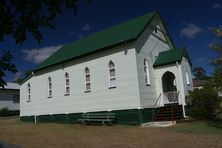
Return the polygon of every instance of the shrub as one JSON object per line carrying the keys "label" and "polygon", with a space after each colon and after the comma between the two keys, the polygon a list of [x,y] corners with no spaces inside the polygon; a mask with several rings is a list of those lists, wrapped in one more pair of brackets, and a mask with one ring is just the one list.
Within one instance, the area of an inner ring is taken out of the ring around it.
{"label": "shrub", "polygon": [[6,116],[10,116],[11,115],[11,111],[6,107],[4,109],[3,107],[0,111],[0,116],[5,117]]}
{"label": "shrub", "polygon": [[218,106],[219,104],[219,100],[218,93],[216,89],[210,86],[204,86],[204,88],[202,89],[195,89],[192,93],[191,91],[188,97],[187,95],[188,111],[188,115],[196,119],[202,119],[200,120],[207,119],[211,119],[213,114]]}

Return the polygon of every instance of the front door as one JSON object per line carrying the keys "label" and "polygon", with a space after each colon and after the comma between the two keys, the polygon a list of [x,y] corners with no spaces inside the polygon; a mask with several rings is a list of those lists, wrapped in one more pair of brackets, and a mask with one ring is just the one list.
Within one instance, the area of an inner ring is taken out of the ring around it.
{"label": "front door", "polygon": [[163,90],[164,102],[165,104],[174,103],[178,101],[177,98],[177,90],[176,86],[175,77],[173,73],[168,71],[164,73],[162,77],[162,86]]}

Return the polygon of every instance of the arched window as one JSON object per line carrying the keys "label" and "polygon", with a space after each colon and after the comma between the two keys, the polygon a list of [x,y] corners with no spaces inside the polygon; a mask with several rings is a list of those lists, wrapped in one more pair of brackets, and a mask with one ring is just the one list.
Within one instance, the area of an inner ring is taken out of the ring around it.
{"label": "arched window", "polygon": [[149,71],[149,67],[146,59],[144,59],[144,67],[145,79],[145,83],[146,85],[150,85],[150,80]]}
{"label": "arched window", "polygon": [[187,71],[186,73],[186,80],[188,87],[190,85],[189,76]]}
{"label": "arched window", "polygon": [[69,95],[70,93],[70,86],[69,79],[69,75],[66,71],[65,76],[65,95]]}
{"label": "arched window", "polygon": [[87,66],[84,71],[85,73],[85,92],[90,92],[91,91],[91,87],[90,76],[90,72]]}
{"label": "arched window", "polygon": [[28,97],[27,102],[30,102],[31,100],[31,88],[30,83],[28,83],[27,88],[28,93]]}
{"label": "arched window", "polygon": [[116,79],[115,66],[113,62],[111,60],[108,64],[109,78],[109,88],[117,87],[116,86]]}
{"label": "arched window", "polygon": [[51,77],[48,77],[48,98],[51,98],[52,96],[52,82]]}

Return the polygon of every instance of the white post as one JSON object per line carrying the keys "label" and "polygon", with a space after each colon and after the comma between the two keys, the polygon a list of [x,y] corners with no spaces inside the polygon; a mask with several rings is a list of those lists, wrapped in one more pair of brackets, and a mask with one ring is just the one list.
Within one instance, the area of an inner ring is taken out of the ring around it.
{"label": "white post", "polygon": [[186,118],[185,110],[184,106],[184,102],[182,92],[180,81],[179,68],[178,62],[176,62],[177,67],[178,77],[179,81],[178,79],[180,91],[179,94],[181,97],[182,106],[183,114],[184,118]]}

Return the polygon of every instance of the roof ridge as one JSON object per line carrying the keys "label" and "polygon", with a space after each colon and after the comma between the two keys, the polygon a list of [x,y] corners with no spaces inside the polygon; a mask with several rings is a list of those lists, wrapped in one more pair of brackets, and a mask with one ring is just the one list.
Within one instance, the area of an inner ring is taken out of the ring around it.
{"label": "roof ridge", "polygon": [[46,68],[47,67],[58,64],[62,62],[66,61],[95,52],[108,47],[121,44],[123,40],[127,41],[131,41],[137,39],[140,34],[144,29],[150,22],[158,12],[156,11],[152,11],[154,12],[147,13],[131,19],[124,21],[123,22],[97,32],[89,35],[80,39],[74,40],[73,42],[66,44],[53,54],[41,63],[35,68],[35,71]]}

